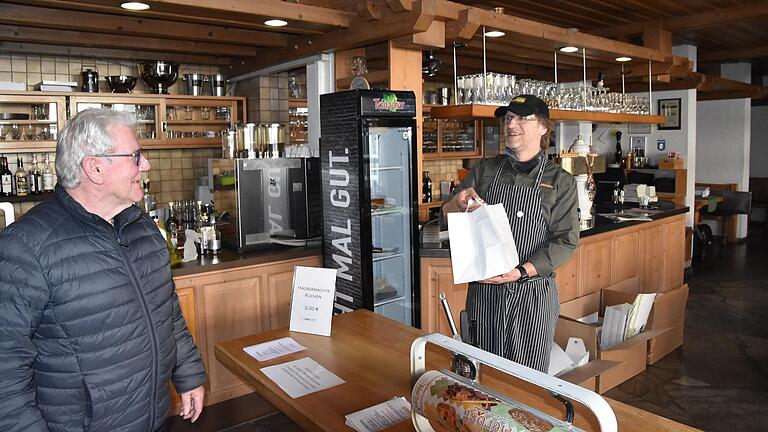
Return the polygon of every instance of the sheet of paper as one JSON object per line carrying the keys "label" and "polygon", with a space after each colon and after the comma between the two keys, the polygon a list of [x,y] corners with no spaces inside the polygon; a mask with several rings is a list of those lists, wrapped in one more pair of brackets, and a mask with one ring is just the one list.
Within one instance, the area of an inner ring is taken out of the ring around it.
{"label": "sheet of paper", "polygon": [[606,306],[600,342],[601,349],[607,349],[623,341],[628,315],[632,306],[626,303],[625,304]]}
{"label": "sheet of paper", "polygon": [[296,266],[294,272],[289,330],[293,331],[327,336],[331,335],[331,326],[337,269],[321,268]]}
{"label": "sheet of paper", "polygon": [[345,416],[347,425],[359,432],[377,432],[404,421],[410,419],[411,415],[410,403],[403,397],[397,397],[363,410],[352,413]]}
{"label": "sheet of paper", "polygon": [[254,345],[243,348],[244,351],[259,361],[265,361],[285,355],[303,350],[306,348],[290,337],[283,338]]}
{"label": "sheet of paper", "polygon": [[260,369],[263,373],[275,383],[292,398],[296,398],[345,383],[346,382],[334,374],[309,357]]}
{"label": "sheet of paper", "polygon": [[587,324],[598,324],[599,322],[599,316],[597,311],[593,313],[578,319],[577,321]]}
{"label": "sheet of paper", "polygon": [[633,304],[628,318],[624,340],[628,339],[642,332],[646,325],[656,296],[656,293],[650,294],[638,294]]}

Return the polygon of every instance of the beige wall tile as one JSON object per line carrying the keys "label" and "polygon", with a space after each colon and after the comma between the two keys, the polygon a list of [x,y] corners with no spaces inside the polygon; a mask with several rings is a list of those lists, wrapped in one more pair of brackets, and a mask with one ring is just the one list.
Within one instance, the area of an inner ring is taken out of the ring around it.
{"label": "beige wall tile", "polygon": [[12,73],[9,71],[0,71],[0,81],[12,81]]}
{"label": "beige wall tile", "polygon": [[5,72],[9,72],[12,70],[11,67],[11,59],[9,55],[6,57],[0,57],[0,71]]}
{"label": "beige wall tile", "polygon": [[26,57],[23,55],[12,54],[11,63],[11,71],[16,72],[26,72],[27,68]]}

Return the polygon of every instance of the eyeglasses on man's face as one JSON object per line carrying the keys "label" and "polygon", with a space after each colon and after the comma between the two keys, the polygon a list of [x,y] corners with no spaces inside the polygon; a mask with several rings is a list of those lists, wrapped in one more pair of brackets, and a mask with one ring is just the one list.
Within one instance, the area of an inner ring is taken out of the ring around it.
{"label": "eyeglasses on man's face", "polygon": [[138,151],[128,154],[100,154],[94,155],[92,156],[105,158],[118,157],[134,157],[136,166],[140,166],[141,162],[142,155],[142,151],[138,149]]}
{"label": "eyeglasses on man's face", "polygon": [[513,120],[519,123],[529,122],[536,121],[538,120],[534,113],[530,115],[526,116],[510,115],[505,115],[503,118],[505,123],[511,123]]}

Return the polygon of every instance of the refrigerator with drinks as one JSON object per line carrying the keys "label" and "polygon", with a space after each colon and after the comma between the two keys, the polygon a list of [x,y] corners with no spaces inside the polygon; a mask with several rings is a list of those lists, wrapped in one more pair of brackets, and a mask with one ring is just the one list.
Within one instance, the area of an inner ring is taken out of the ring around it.
{"label": "refrigerator with drinks", "polygon": [[320,96],[321,139],[320,146],[322,178],[324,230],[323,249],[325,267],[337,269],[335,312],[340,313],[365,308],[412,326],[419,327],[418,234],[418,201],[420,197],[416,183],[416,100],[413,92],[381,90],[350,90]]}

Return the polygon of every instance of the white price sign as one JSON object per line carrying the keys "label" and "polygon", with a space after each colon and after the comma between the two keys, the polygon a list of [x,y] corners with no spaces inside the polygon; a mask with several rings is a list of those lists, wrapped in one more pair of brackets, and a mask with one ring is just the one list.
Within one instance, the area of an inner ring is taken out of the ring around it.
{"label": "white price sign", "polygon": [[330,336],[331,330],[331,324],[337,269],[332,269],[296,266],[294,270],[293,286],[290,321],[290,331],[308,333],[326,336]]}

